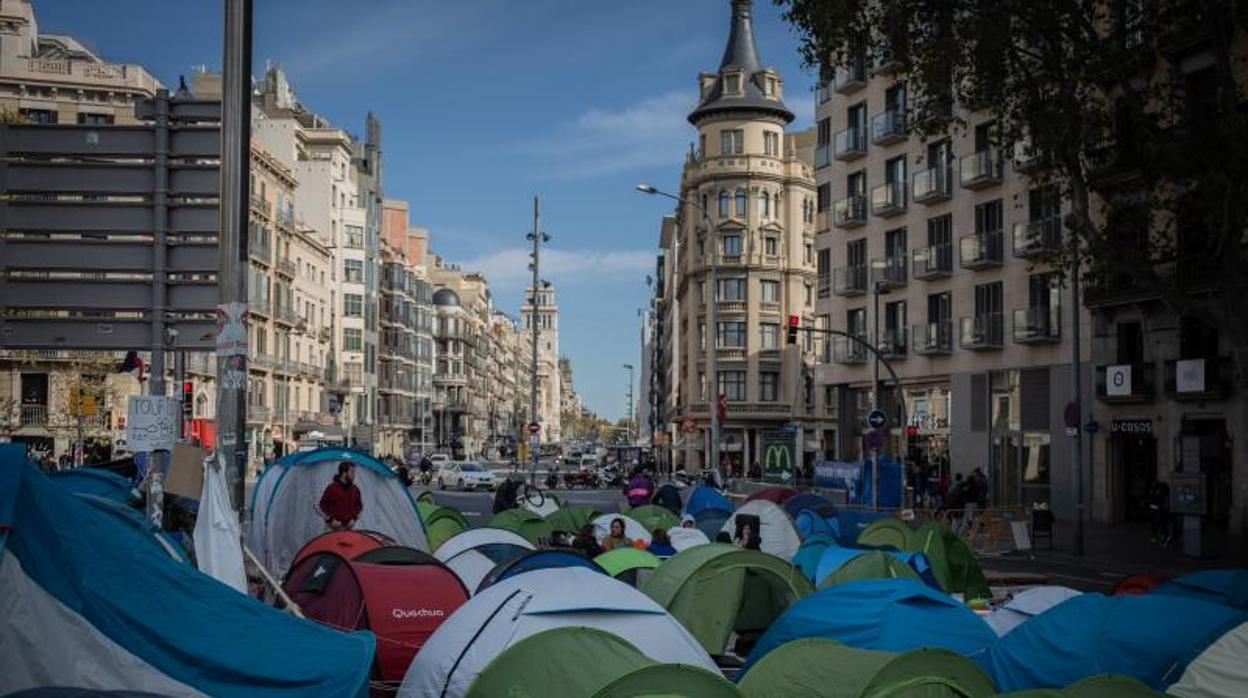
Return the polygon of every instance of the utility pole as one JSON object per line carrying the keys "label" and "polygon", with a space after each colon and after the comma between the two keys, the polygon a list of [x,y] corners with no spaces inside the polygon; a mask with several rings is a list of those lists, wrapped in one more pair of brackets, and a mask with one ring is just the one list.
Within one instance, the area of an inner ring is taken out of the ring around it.
{"label": "utility pole", "polygon": [[252,18],[252,0],[225,0],[222,108],[222,131],[218,300],[216,445],[218,461],[227,467],[227,477],[232,477],[232,490],[240,521],[245,523],[245,490],[247,451],[244,439],[245,405],[248,370],[246,322],[247,308],[248,185],[250,146],[250,93]]}
{"label": "utility pole", "polygon": [[[874,299],[873,338],[873,345],[878,351],[880,344],[880,310],[881,280],[871,280]],[[878,510],[879,490],[880,449],[877,447],[872,449],[872,510]],[[872,392],[874,409],[881,410],[880,362],[877,354],[873,359],[873,373]],[[889,428],[890,425],[885,427],[885,434]],[[902,475],[904,485],[904,471]]]}
{"label": "utility pole", "polygon": [[[549,236],[540,231],[540,215],[539,198],[535,195],[533,206],[533,230],[527,237],[532,243],[531,262],[532,282],[530,302],[531,308],[530,318],[532,347],[530,393],[530,423],[540,423],[538,417],[538,388],[539,326],[539,289],[541,285],[540,272],[540,243],[549,241]],[[536,485],[540,448],[540,430],[537,435],[538,445],[531,448],[531,465],[530,482]]]}
{"label": "utility pole", "polygon": [[1073,439],[1072,460],[1076,488],[1076,508],[1077,514],[1075,531],[1074,554],[1083,556],[1084,548],[1084,480],[1082,458],[1082,436],[1084,416],[1082,412],[1080,302],[1080,267],[1078,234],[1072,230],[1072,311],[1070,315],[1072,319],[1072,363],[1071,367],[1072,381],[1072,398],[1078,418]]}
{"label": "utility pole", "polygon": [[[631,363],[622,365],[628,372],[629,379],[626,393],[627,405],[627,425],[626,434],[635,434],[634,425],[634,367]],[[636,437],[629,436],[636,442]]]}

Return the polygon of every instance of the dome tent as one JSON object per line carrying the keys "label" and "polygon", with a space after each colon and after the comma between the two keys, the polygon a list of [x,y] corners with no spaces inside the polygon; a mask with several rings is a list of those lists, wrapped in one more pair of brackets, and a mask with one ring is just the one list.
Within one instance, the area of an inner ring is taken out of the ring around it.
{"label": "dome tent", "polygon": [[882,547],[890,547],[897,550],[908,550],[910,545],[912,531],[907,524],[897,519],[889,517],[876,520],[870,524],[857,535],[856,544],[861,546]]}
{"label": "dome tent", "polygon": [[101,497],[124,504],[131,500],[134,489],[129,479],[107,470],[88,467],[81,467],[48,473],[54,483],[75,494],[86,494]]}
{"label": "dome tent", "polygon": [[760,549],[787,562],[793,558],[799,548],[801,541],[792,521],[780,506],[764,498],[747,502],[726,521],[721,529],[735,536],[737,517],[744,515],[758,516],[760,523]]}
{"label": "dome tent", "polygon": [[550,524],[540,515],[526,509],[517,508],[503,511],[495,515],[488,524],[489,527],[506,529],[517,533],[526,539],[531,545],[539,546],[547,544],[552,536],[553,530]]}
{"label": "dome tent", "polygon": [[689,632],[647,596],[602,573],[579,568],[560,568],[534,571],[499,582],[470,600],[440,626],[410,666],[398,696],[405,698],[464,695],[475,676],[507,648],[544,630],[569,626],[595,628],[621,637],[652,660],[677,662],[715,671],[714,663]]}
{"label": "dome tent", "polygon": [[435,549],[448,539],[458,533],[469,528],[469,524],[465,517],[457,510],[448,506],[430,505],[423,502],[418,502],[418,507],[425,525],[431,548]]}
{"label": "dome tent", "polygon": [[730,514],[734,510],[734,506],[721,492],[707,485],[699,485],[694,487],[687,500],[683,513],[696,517],[700,513],[707,510],[717,510],[726,512]]}
{"label": "dome tent", "polygon": [[593,698],[741,698],[742,694],[735,685],[729,682],[720,675],[698,667],[673,663],[661,664],[651,663],[616,679],[593,694]]}
{"label": "dome tent", "polygon": [[482,527],[462,532],[443,543],[435,552],[435,556],[455,572],[471,593],[498,564],[522,555],[535,548],[526,539],[513,531],[487,527]]}
{"label": "dome tent", "polygon": [[253,492],[248,546],[270,572],[278,576],[284,575],[299,548],[308,540],[324,532],[325,524],[313,506],[336,474],[341,460],[357,464],[355,481],[361,492],[364,506],[356,527],[362,530],[376,531],[405,546],[428,551],[430,548],[415,500],[396,474],[382,462],[364,453],[342,448],[323,448],[291,454],[276,461],[260,477]]}
{"label": "dome tent", "polygon": [[[942,590],[935,575],[931,563],[923,553],[898,551],[891,549],[878,549],[855,547],[828,546],[823,551],[816,565],[813,579],[817,587],[825,586],[828,578],[839,572],[838,583],[854,579],[876,579],[900,577],[919,579],[933,589]],[[911,569],[913,576],[881,557],[888,556]],[[849,570],[841,569],[855,559],[857,563]]]}
{"label": "dome tent", "polygon": [[949,593],[961,593],[965,599],[991,598],[992,594],[979,564],[969,546],[946,524],[929,521],[910,533],[909,544],[904,550],[924,553],[931,562],[932,570],[943,589]]}
{"label": "dome tent", "polygon": [[1242,695],[1248,682],[1248,622],[1244,622],[1221,636],[1191,661],[1177,682],[1168,689],[1168,693],[1185,698],[1230,698]]}
{"label": "dome tent", "polygon": [[590,523],[596,518],[602,515],[602,512],[592,505],[571,505],[561,508],[546,516],[546,521],[550,524],[553,531],[560,531],[572,534],[578,533],[583,526]]}
{"label": "dome tent", "polygon": [[861,580],[882,579],[908,579],[922,581],[919,575],[904,561],[886,551],[880,550],[857,550],[855,554],[820,579],[818,586],[821,588],[832,585]]}
{"label": "dome tent", "polygon": [[987,614],[984,619],[998,636],[1003,636],[1017,626],[1074,596],[1078,596],[1081,592],[1061,586],[1040,586],[1027,589],[1016,594],[1008,601]]}
{"label": "dome tent", "polygon": [[682,510],[682,499],[679,488],[675,485],[669,482],[658,487],[651,499],[651,502],[668,510],[675,515],[679,515]]}
{"label": "dome tent", "polygon": [[790,564],[770,555],[729,545],[712,543],[681,551],[658,567],[641,585],[640,590],[676,616],[710,654],[723,655],[731,632],[761,631],[787,608],[812,590],[810,583]]}
{"label": "dome tent", "polygon": [[538,570],[575,567],[603,573],[603,570],[590,559],[581,553],[566,549],[545,549],[529,551],[500,563],[482,578],[474,593],[479,594],[487,588],[501,581],[523,574]]}
{"label": "dome tent", "polygon": [[1137,680],[1127,676],[1111,674],[1103,674],[1084,679],[1061,689],[1043,688],[998,694],[997,698],[1166,698],[1163,694],[1157,692]]}
{"label": "dome tent", "polygon": [[835,539],[829,535],[819,534],[814,534],[804,539],[798,551],[794,556],[792,561],[809,581],[816,582],[818,578],[816,574],[819,562],[825,551],[831,547],[836,547]]}
{"label": "dome tent", "polygon": [[1242,610],[1248,610],[1248,569],[1211,569],[1189,573],[1160,584],[1153,593],[1187,596],[1216,602]]}
{"label": "dome tent", "polygon": [[790,487],[780,486],[772,486],[757,491],[747,496],[746,503],[759,500],[768,501],[783,507],[786,502],[799,494],[798,490]]}
{"label": "dome tent", "polygon": [[625,536],[633,541],[643,541],[648,546],[652,539],[650,531],[637,521],[624,514],[605,514],[593,520],[597,540],[600,544],[610,533],[611,522],[618,518],[623,521],[625,528]]}
{"label": "dome tent", "polygon": [[719,509],[709,508],[692,515],[695,522],[695,527],[705,535],[709,540],[714,541],[720,531],[731,517],[733,512]]}
{"label": "dome tent", "polygon": [[319,552],[335,552],[344,558],[350,560],[368,551],[390,545],[396,545],[394,541],[383,535],[372,531],[349,530],[326,532],[308,541],[295,555],[291,563],[292,568],[305,558]]}
{"label": "dome tent", "polygon": [[803,539],[813,535],[824,535],[839,539],[840,533],[840,519],[836,513],[821,508],[819,509],[807,507],[799,510],[792,516],[795,528]]}
{"label": "dome tent", "polygon": [[856,649],[835,641],[821,638],[805,638],[784,643],[755,664],[738,680],[741,691],[750,698],[784,698],[801,695],[822,698],[884,698],[895,695],[921,695],[927,698],[986,698],[995,694],[996,690],[990,679],[971,661],[954,653],[938,649],[919,649],[900,654],[884,651]]}
{"label": "dome tent", "polygon": [[680,525],[680,518],[667,509],[658,505],[650,504],[629,509],[625,514],[639,523],[648,531],[652,533],[656,529],[669,529]]}
{"label": "dome tent", "polygon": [[710,538],[696,527],[688,528],[678,526],[673,528],[668,529],[668,535],[673,547],[678,552],[694,546],[707,544],[711,542]]}
{"label": "dome tent", "polygon": [[650,552],[633,548],[621,548],[606,552],[594,558],[594,562],[598,565],[609,575],[636,587],[650,572],[661,564],[661,560]]}
{"label": "dome tent", "polygon": [[836,508],[832,501],[820,495],[808,492],[800,492],[783,502],[783,507],[788,515],[795,519],[802,510],[807,509],[817,510],[823,516],[834,515]]}

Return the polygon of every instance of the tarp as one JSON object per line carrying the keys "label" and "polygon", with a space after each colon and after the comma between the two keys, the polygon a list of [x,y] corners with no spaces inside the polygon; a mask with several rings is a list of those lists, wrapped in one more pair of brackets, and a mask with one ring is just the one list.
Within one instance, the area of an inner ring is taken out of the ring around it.
{"label": "tarp", "polygon": [[469,528],[469,523],[459,511],[447,506],[432,505],[422,502],[418,502],[418,507],[428,535],[431,549],[435,549],[448,539],[460,532]]}
{"label": "tarp", "polygon": [[998,636],[1002,636],[1029,619],[1042,613],[1074,596],[1078,596],[1081,592],[1066,587],[1053,585],[1032,587],[1016,594],[1005,603],[995,608],[983,618]]}
{"label": "tarp", "polygon": [[732,503],[719,491],[706,485],[697,485],[689,495],[683,513],[696,516],[701,512],[710,509],[715,509],[731,513],[734,509]]}
{"label": "tarp", "polygon": [[597,539],[600,544],[610,533],[610,526],[612,521],[618,518],[623,521],[625,528],[625,536],[633,541],[642,540],[647,546],[652,541],[652,534],[640,523],[626,515],[620,514],[605,514],[596,518],[593,522]]}
{"label": "tarp", "polygon": [[640,589],[665,608],[688,628],[708,652],[718,655],[724,653],[731,632],[757,632],[763,630],[785,609],[812,590],[810,583],[790,564],[771,555],[730,545],[713,543],[687,549],[668,559],[642,582]]}
{"label": "tarp", "polygon": [[48,473],[53,482],[75,494],[87,494],[105,498],[124,504],[131,499],[133,488],[129,479],[107,470],[92,468],[75,468]]}
{"label": "tarp", "polygon": [[894,518],[885,518],[872,522],[857,535],[856,543],[861,546],[884,547],[890,547],[897,550],[910,550],[912,531],[906,523]]}
{"label": "tarp", "polygon": [[322,534],[310,540],[297,552],[292,561],[292,567],[305,558],[318,552],[332,551],[347,559],[353,559],[365,552],[388,545],[395,545],[394,541],[379,533],[371,531],[352,530],[348,531],[330,531]]}
{"label": "tarp", "polygon": [[540,550],[530,551],[499,563],[479,583],[474,594],[479,594],[485,589],[501,581],[538,570],[573,567],[583,568],[600,573],[604,572],[595,562],[577,551],[561,550]]}
{"label": "tarp", "polygon": [[127,523],[66,492],[26,460],[23,445],[0,445],[0,619],[0,652],[5,669],[0,674],[0,693],[53,685],[99,689],[141,691],[169,695],[357,695],[365,689],[374,643],[370,633],[344,634],[292,617],[235,591],[191,567],[174,561],[160,548],[133,535]]}
{"label": "tarp", "polygon": [[738,679],[742,691],[751,698],[787,698],[791,696],[817,696],[821,698],[852,698],[900,695],[936,698],[986,698],[995,694],[996,690],[990,679],[970,660],[945,650],[926,648],[899,654],[884,651],[857,649],[825,638],[805,638],[785,643],[761,659]]}
{"label": "tarp", "polygon": [[779,486],[768,487],[750,494],[746,499],[747,503],[752,501],[761,500],[768,501],[781,506],[788,500],[798,494],[798,490],[789,487]]}
{"label": "tarp", "polygon": [[591,505],[570,505],[561,508],[545,517],[547,521],[551,526],[552,530],[575,534],[584,526],[603,514],[598,508]]}
{"label": "tarp", "polygon": [[1221,636],[1190,662],[1177,682],[1168,688],[1168,693],[1185,698],[1241,698],[1248,686],[1248,622],[1239,625]]}
{"label": "tarp", "polygon": [[635,587],[638,583],[637,574],[639,570],[652,570],[658,567],[662,561],[650,552],[633,548],[621,548],[606,552],[594,558],[594,562],[600,566],[608,575],[626,582]]}
{"label": "tarp", "polygon": [[1096,674],[1113,673],[1133,676],[1159,691],[1178,679],[1188,661],[1236,624],[1242,622],[1245,614],[1226,606],[1187,597],[1155,594],[1106,596],[1094,593],[1086,593],[1070,599],[1029,620],[994,642],[987,651],[975,658],[1003,690],[1018,690],[1036,687],[1063,686]]}
{"label": "tarp", "polygon": [[595,628],[623,638],[652,660],[683,663],[715,671],[715,664],[686,629],[646,595],[606,575],[581,568],[560,568],[534,571],[497,583],[469,601],[440,626],[411,664],[399,693],[402,698],[464,695],[476,675],[508,647],[525,638],[551,628],[578,626]]}
{"label": "tarp", "polygon": [[759,641],[749,656],[748,667],[777,647],[794,639],[820,637],[839,641],[851,647],[899,652],[924,647],[939,647],[970,656],[988,646],[997,638],[990,628],[972,611],[947,595],[929,588],[921,582],[907,579],[885,579],[856,581],[824,588],[804,598],[776,619]]}
{"label": "tarp", "polygon": [[269,571],[279,576],[284,575],[299,548],[307,541],[326,530],[325,523],[316,509],[324,489],[333,479],[342,460],[356,463],[355,484],[360,488],[364,508],[355,528],[380,532],[402,545],[428,551],[430,547],[415,501],[396,473],[379,460],[358,451],[334,447],[294,453],[275,461],[260,477],[253,492],[248,545]]}
{"label": "tarp", "polygon": [[656,505],[651,504],[629,509],[624,515],[635,520],[651,533],[657,529],[667,529],[678,526],[680,522],[680,518],[667,509]]}
{"label": "tarp", "polygon": [[224,470],[206,461],[203,466],[203,481],[193,538],[197,566],[203,572],[243,594],[248,594],[238,517],[232,506]]}
{"label": "tarp", "polygon": [[1186,574],[1159,585],[1153,593],[1181,595],[1212,601],[1233,607],[1240,610],[1248,610],[1248,569],[1215,569],[1198,571]]}
{"label": "tarp", "polygon": [[488,522],[490,527],[506,529],[518,533],[532,544],[538,546],[548,544],[553,533],[551,525],[540,515],[526,509],[508,509],[497,514]]}
{"label": "tarp", "polygon": [[947,593],[960,593],[967,600],[989,598],[992,594],[983,572],[970,547],[945,524],[937,522],[927,522],[910,533],[907,550],[924,553],[931,562],[933,574]]}
{"label": "tarp", "polygon": [[668,529],[668,535],[673,547],[678,552],[697,545],[702,545],[711,542],[709,538],[703,532],[696,528],[685,528],[680,526]]}
{"label": "tarp", "polygon": [[823,534],[814,534],[805,538],[791,561],[812,584],[817,580],[816,572],[821,558],[827,548],[836,546],[836,542],[833,537]]}
{"label": "tarp", "polygon": [[739,515],[751,515],[758,516],[760,521],[760,549],[764,552],[774,555],[787,562],[791,560],[799,548],[801,540],[791,520],[780,506],[768,500],[760,499],[747,502],[726,521],[721,529],[735,536],[735,521]]}

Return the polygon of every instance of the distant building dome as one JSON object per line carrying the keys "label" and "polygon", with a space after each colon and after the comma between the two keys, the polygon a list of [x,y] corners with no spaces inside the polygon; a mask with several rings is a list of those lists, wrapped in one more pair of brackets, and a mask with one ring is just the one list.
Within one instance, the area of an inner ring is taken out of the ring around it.
{"label": "distant building dome", "polygon": [[457,294],[452,290],[448,288],[443,288],[436,291],[433,295],[432,299],[434,304],[440,306],[460,306],[460,300]]}

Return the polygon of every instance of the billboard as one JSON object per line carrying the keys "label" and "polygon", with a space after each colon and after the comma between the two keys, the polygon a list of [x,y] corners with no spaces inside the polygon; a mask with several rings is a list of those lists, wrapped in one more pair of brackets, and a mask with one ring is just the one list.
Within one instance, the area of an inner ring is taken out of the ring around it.
{"label": "billboard", "polygon": [[782,431],[772,431],[761,433],[761,448],[763,455],[762,467],[764,480],[788,484],[792,483],[795,479],[795,443],[793,434]]}

